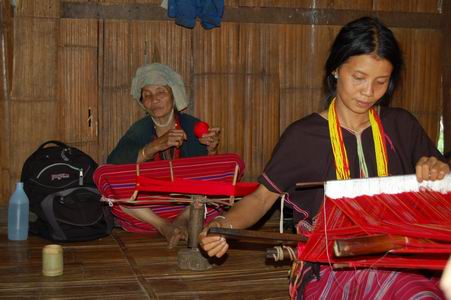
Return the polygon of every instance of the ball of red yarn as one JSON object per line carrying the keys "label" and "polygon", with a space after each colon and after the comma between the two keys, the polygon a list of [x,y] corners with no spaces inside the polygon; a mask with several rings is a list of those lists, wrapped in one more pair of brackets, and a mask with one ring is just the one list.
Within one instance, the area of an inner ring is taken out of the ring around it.
{"label": "ball of red yarn", "polygon": [[196,123],[194,127],[194,132],[197,138],[201,138],[202,136],[208,132],[209,128],[209,127],[208,123],[201,121],[200,121]]}

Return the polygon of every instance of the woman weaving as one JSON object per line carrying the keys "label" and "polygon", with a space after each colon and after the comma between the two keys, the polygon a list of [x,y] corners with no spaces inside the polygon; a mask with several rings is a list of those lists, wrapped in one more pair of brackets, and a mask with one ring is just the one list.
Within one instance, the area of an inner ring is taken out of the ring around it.
{"label": "woman weaving", "polygon": [[[417,173],[417,181],[442,179],[451,170],[414,117],[403,109],[382,107],[378,105],[388,101],[394,90],[402,64],[401,52],[392,32],[377,19],[365,17],[351,22],[342,28],[331,47],[325,68],[325,81],[328,93],[328,108],[324,111],[306,116],[290,125],[283,134],[274,150],[271,158],[259,179],[260,186],[255,192],[244,198],[223,216],[214,220],[209,226],[246,228],[257,222],[271,207],[280,196],[292,207],[299,232],[310,231],[314,225],[316,216],[323,200],[324,188],[296,189],[296,183]],[[417,272],[361,269],[355,270],[333,270],[329,265],[311,266],[302,269],[302,279],[296,297],[310,299],[335,299],[350,298],[383,299],[405,299],[421,295],[426,295],[435,299],[443,297],[436,278],[427,278]],[[201,246],[211,256],[223,257],[229,247],[224,237],[202,233]]]}
{"label": "woman weaving", "polygon": [[[131,93],[141,108],[146,111],[147,115],[133,124],[120,140],[115,148],[108,157],[107,163],[120,164],[139,163],[151,160],[170,160],[181,157],[189,157],[216,154],[219,141],[219,128],[211,128],[199,138],[195,137],[194,130],[195,124],[200,120],[182,112],[188,105],[188,101],[185,91],[184,83],[179,74],[166,65],[155,63],[139,67],[132,82]],[[169,247],[173,247],[180,239],[186,239],[186,230],[189,212],[185,205],[153,205],[145,208],[137,208],[122,206],[114,206],[113,211],[117,221],[123,229],[130,231],[151,232],[157,230],[169,241]],[[219,213],[214,210],[209,210],[209,215]]]}

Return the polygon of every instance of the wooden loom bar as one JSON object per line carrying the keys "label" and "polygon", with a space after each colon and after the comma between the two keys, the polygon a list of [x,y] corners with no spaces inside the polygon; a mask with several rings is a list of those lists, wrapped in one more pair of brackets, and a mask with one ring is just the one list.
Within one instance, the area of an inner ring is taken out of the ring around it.
{"label": "wooden loom bar", "polygon": [[338,239],[334,241],[334,253],[336,257],[347,257],[363,255],[383,253],[393,250],[403,248],[408,242],[408,238],[406,237],[381,234],[381,235],[359,237],[355,238]]}
{"label": "wooden loom bar", "polygon": [[260,239],[284,241],[306,242],[307,238],[304,236],[296,234],[289,234],[273,232],[265,232],[250,230],[235,229],[227,228],[215,227],[211,227],[208,231],[209,234],[219,234],[235,238],[245,238]]}

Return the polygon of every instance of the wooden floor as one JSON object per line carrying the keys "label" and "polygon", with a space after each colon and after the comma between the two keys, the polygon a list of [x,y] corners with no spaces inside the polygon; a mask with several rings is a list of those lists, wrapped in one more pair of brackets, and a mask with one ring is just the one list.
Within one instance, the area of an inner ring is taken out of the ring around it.
{"label": "wooden floor", "polygon": [[233,242],[227,258],[221,261],[217,261],[213,268],[207,271],[182,271],[177,266],[177,252],[182,246],[172,250],[167,250],[165,241],[159,237],[125,232],[116,228],[112,235],[97,241],[62,244],[64,253],[64,275],[56,277],[46,277],[41,274],[42,264],[42,247],[52,242],[31,235],[27,241],[19,242],[7,241],[6,212],[3,207],[0,211],[0,299],[214,299],[288,299],[288,266],[275,264],[265,260],[265,250],[272,245],[246,242]]}

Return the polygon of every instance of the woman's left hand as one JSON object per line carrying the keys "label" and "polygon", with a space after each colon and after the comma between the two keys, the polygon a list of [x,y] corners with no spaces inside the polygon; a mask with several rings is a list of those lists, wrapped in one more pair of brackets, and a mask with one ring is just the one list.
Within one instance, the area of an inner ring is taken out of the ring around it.
{"label": "woman's left hand", "polygon": [[206,134],[204,134],[200,139],[199,137],[199,142],[202,144],[207,145],[208,150],[208,154],[216,154],[219,143],[219,137],[220,129],[218,128],[210,128]]}
{"label": "woman's left hand", "polygon": [[429,180],[431,181],[443,179],[450,171],[450,168],[448,164],[439,160],[435,157],[421,157],[416,165],[416,175],[418,182],[422,182],[424,180]]}

